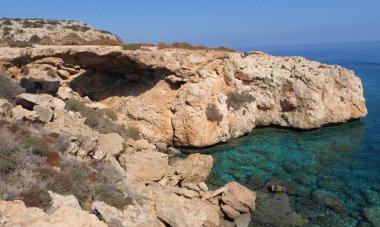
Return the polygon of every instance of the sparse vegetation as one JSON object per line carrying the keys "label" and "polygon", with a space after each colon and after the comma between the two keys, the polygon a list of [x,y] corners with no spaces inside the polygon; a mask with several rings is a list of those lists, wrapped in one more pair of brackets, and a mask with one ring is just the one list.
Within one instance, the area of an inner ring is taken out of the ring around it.
{"label": "sparse vegetation", "polygon": [[3,21],[2,24],[5,25],[11,25],[14,24],[10,21],[12,20],[7,19]]}
{"label": "sparse vegetation", "polygon": [[10,27],[3,27],[3,35],[5,36],[9,36],[10,35],[10,31],[14,30]]}
{"label": "sparse vegetation", "polygon": [[91,29],[92,28],[87,25],[67,25],[63,27],[63,28],[72,30],[77,32],[82,31],[80,32],[85,32]]}
{"label": "sparse vegetation", "polygon": [[44,27],[45,23],[46,24],[45,20],[34,20],[30,19],[32,20],[24,20],[22,24],[24,28],[40,28]]}
{"label": "sparse vegetation", "polygon": [[133,44],[131,43],[132,44],[127,44],[123,45],[123,50],[132,50],[130,51],[138,50],[142,48],[141,45],[137,44]]}
{"label": "sparse vegetation", "polygon": [[122,125],[116,124],[105,117],[106,116],[112,120],[117,117],[116,113],[112,113],[111,110],[97,110],[87,106],[81,102],[77,100],[73,99],[68,99],[70,100],[66,100],[66,109],[77,112],[81,112],[81,115],[87,118],[85,122],[86,125],[97,130],[101,133],[107,134],[110,133],[117,133],[124,137],[131,138],[139,138],[139,133],[137,129],[134,130],[129,127],[127,129]]}
{"label": "sparse vegetation", "polygon": [[253,102],[256,100],[254,96],[247,92],[240,93],[237,91],[233,91],[228,93],[228,104],[229,106],[234,108],[235,109],[239,109],[244,106],[244,104]]}
{"label": "sparse vegetation", "polygon": [[29,42],[33,44],[37,44],[41,42],[41,38],[37,35],[33,35],[29,40]]}
{"label": "sparse vegetation", "polygon": [[208,50],[223,51],[234,52],[238,52],[235,50],[230,48],[224,47],[219,47],[215,48],[203,46],[202,45],[198,46],[194,46],[188,43],[184,42],[177,42],[170,44],[162,42],[161,42],[157,44],[158,49],[172,49],[176,48],[178,49],[197,50]]}
{"label": "sparse vegetation", "polygon": [[206,115],[208,120],[210,121],[214,121],[219,122],[223,119],[223,115],[220,112],[216,104],[208,104],[206,111]]}
{"label": "sparse vegetation", "polygon": [[0,98],[2,98],[6,99],[14,104],[15,98],[18,94],[20,94],[25,91],[24,90],[19,84],[17,81],[11,78],[0,74]]}
{"label": "sparse vegetation", "polygon": [[[73,194],[78,200],[83,208],[89,210],[92,202],[97,199],[107,203],[118,208],[122,208],[131,203],[131,199],[124,195],[122,191],[115,185],[123,179],[109,162],[91,162],[65,156],[61,156],[59,151],[54,149],[56,141],[62,137],[55,133],[45,134],[41,126],[33,124],[19,123],[12,123],[1,120],[0,123],[0,199],[8,200],[19,199],[23,200],[27,206],[33,206],[48,209],[51,200],[48,190],[64,195],[69,194]],[[55,165],[52,165],[49,157],[41,153],[51,152],[57,155]],[[59,167],[59,172],[55,167]]]}
{"label": "sparse vegetation", "polygon": [[126,130],[126,132],[125,132],[128,138],[133,138],[131,139],[137,140],[141,139],[140,133],[139,130],[133,127],[129,126]]}

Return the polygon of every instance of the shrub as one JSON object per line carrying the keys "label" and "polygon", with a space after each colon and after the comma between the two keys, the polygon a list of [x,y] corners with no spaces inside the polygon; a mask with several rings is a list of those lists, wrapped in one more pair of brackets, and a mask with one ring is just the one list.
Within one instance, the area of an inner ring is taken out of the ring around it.
{"label": "shrub", "polygon": [[72,30],[77,32],[82,31],[80,32],[85,32],[91,29],[92,28],[87,25],[65,25],[67,26],[63,26],[63,28]]}
{"label": "shrub", "polygon": [[109,185],[102,184],[95,186],[95,199],[107,203],[107,204],[115,207],[121,209],[128,205],[132,204],[132,202],[131,198],[125,196],[121,190]]}
{"label": "shrub", "polygon": [[101,133],[105,134],[114,133],[118,133],[122,136],[126,137],[128,132],[124,126],[116,124],[104,117],[107,116],[111,118],[111,119],[116,117],[116,114],[111,113],[110,111],[100,110],[96,110],[87,106],[81,102],[77,100],[73,99],[69,99],[64,102],[66,102],[66,109],[76,112],[80,112],[82,116],[87,118],[85,124],[92,128],[97,130]]}
{"label": "shrub", "polygon": [[9,40],[11,41],[7,41],[8,46],[13,47],[24,48],[29,47],[33,47],[33,46],[30,42],[26,41],[21,41],[13,40]]}
{"label": "shrub", "polygon": [[[91,162],[65,156],[61,156],[53,149],[54,141],[63,137],[56,134],[43,134],[42,126],[23,123],[22,124],[0,121],[1,125],[0,130],[0,198],[9,200],[20,199],[24,201],[27,206],[36,206],[42,208],[48,208],[50,204],[50,197],[46,192],[50,190],[56,193],[65,195],[72,194],[77,198],[82,207],[90,209],[90,205],[96,198],[118,208],[121,208],[128,204],[131,204],[131,199],[125,196],[123,192],[115,186],[122,180],[124,176],[119,175],[112,164],[108,162]],[[48,160],[49,156],[44,159],[39,153],[33,152],[36,148],[41,149],[46,149],[48,154],[55,152],[57,159],[57,166],[60,170],[58,171],[50,165]],[[34,127],[30,136],[20,136],[19,131],[30,131],[30,127]],[[38,138],[37,136],[42,134],[46,136],[43,138]]]}
{"label": "shrub", "polygon": [[58,25],[62,23],[58,20],[47,20],[46,23],[50,25]]}
{"label": "shrub", "polygon": [[228,105],[236,109],[237,109],[241,108],[244,104],[253,102],[256,100],[255,97],[247,92],[240,93],[236,91],[231,91],[233,92],[229,92],[227,96],[228,96]]}
{"label": "shrub", "polygon": [[24,89],[19,85],[17,81],[11,78],[4,76],[0,74],[0,98],[4,98],[13,103],[15,102],[16,96],[24,92]]}
{"label": "shrub", "polygon": [[211,50],[220,51],[235,52],[239,52],[231,48],[223,47],[214,48],[201,45],[197,46],[194,46],[188,43],[184,42],[177,42],[170,44],[162,42],[161,42],[157,44],[158,49],[171,49],[175,48],[179,49],[196,50]]}
{"label": "shrub", "polygon": [[103,109],[99,110],[103,113],[103,115],[108,117],[109,118],[114,121],[116,121],[118,117],[116,113],[111,109],[107,108],[108,109]]}
{"label": "shrub", "polygon": [[215,105],[217,104],[208,104],[206,111],[206,115],[208,120],[211,121],[215,121],[219,122],[223,119],[223,115],[220,112],[217,106]]}
{"label": "shrub", "polygon": [[29,42],[33,44],[37,44],[41,42],[41,38],[39,36],[35,35],[33,35],[29,40]]}
{"label": "shrub", "polygon": [[3,30],[3,35],[5,36],[9,36],[10,35],[10,31],[14,30],[10,27],[4,27]]}
{"label": "shrub", "polygon": [[41,28],[45,26],[43,25],[47,23],[43,20],[24,20],[22,25],[24,26],[22,27],[29,28]]}
{"label": "shrub", "polygon": [[123,50],[129,50],[133,51],[141,49],[141,45],[137,44],[127,44],[123,45]]}
{"label": "shrub", "polygon": [[14,24],[10,21],[12,20],[7,19],[3,21],[2,24],[5,25],[11,25]]}
{"label": "shrub", "polygon": [[133,140],[137,140],[141,139],[140,133],[139,130],[133,127],[129,126],[126,130],[126,134],[128,138],[132,138]]}

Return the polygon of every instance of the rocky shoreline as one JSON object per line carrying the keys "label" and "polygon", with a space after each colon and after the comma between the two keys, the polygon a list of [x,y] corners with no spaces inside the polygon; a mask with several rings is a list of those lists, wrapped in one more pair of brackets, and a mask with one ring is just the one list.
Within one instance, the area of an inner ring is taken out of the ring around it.
{"label": "rocky shoreline", "polygon": [[[211,50],[160,49],[152,47],[131,51],[118,46],[36,46],[32,48],[18,48],[0,47],[0,68],[5,94],[15,92],[14,96],[0,97],[0,127],[4,136],[9,132],[17,143],[27,138],[41,137],[49,149],[47,153],[41,152],[43,146],[28,142],[20,152],[29,152],[46,158],[47,163],[40,164],[36,170],[41,176],[66,174],[67,164],[63,165],[65,158],[75,158],[90,168],[88,178],[99,180],[101,171],[92,166],[94,162],[106,163],[112,167],[112,173],[121,177],[112,184],[115,193],[128,200],[119,207],[118,199],[111,202],[98,196],[93,196],[85,201],[69,195],[63,196],[47,185],[48,192],[40,193],[47,197],[49,202],[40,208],[27,208],[17,195],[2,195],[0,206],[0,224],[11,226],[18,224],[41,226],[59,225],[68,221],[77,226],[205,226],[248,226],[252,214],[255,210],[256,193],[233,181],[215,190],[209,190],[205,182],[213,166],[213,157],[205,154],[191,154],[183,159],[177,157],[181,152],[174,147],[207,147],[242,136],[253,131],[255,127],[274,125],[299,129],[310,129],[360,118],[367,114],[361,81],[353,72],[338,66],[331,66],[307,60],[301,57],[275,57],[261,52],[241,53]],[[12,166],[15,161],[5,162],[2,180],[8,178],[17,168]],[[5,84],[10,82],[22,85],[19,90]],[[59,137],[65,145],[54,149]],[[19,124],[25,124],[24,129],[19,129]],[[25,195],[20,198],[27,203]],[[82,179],[80,173],[75,179]]]}

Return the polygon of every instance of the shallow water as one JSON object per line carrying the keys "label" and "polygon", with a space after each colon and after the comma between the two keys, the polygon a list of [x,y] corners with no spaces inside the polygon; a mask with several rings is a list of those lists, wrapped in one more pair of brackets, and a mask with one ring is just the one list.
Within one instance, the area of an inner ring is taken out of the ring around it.
{"label": "shallow water", "polygon": [[[380,226],[380,43],[364,43],[268,48],[263,50],[275,55],[301,55],[310,59],[332,64],[339,64],[347,68],[354,70],[357,75],[362,78],[369,115],[360,121],[351,122],[336,126],[326,127],[313,131],[303,132],[272,128],[256,129],[250,135],[205,150],[211,153],[214,158],[214,167],[208,183],[214,187],[218,187],[230,181],[236,181],[252,189],[257,191],[257,210],[252,218],[252,226]],[[287,193],[270,193],[267,189],[267,184],[274,184],[283,186],[287,189]]]}

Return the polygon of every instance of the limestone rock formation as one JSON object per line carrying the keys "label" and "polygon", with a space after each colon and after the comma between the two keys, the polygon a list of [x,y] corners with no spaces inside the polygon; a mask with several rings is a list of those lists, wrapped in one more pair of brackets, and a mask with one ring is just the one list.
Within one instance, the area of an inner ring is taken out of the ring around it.
{"label": "limestone rock formation", "polygon": [[127,177],[139,182],[147,182],[158,181],[164,177],[168,172],[168,156],[162,153],[153,151],[149,151],[145,152],[139,152],[132,154],[122,155],[119,159],[121,164],[127,172]]}
{"label": "limestone rock formation", "polygon": [[118,45],[122,44],[121,39],[115,35],[109,32],[96,29],[84,23],[77,21],[51,20],[39,19],[0,19],[0,42],[11,44],[11,45],[16,42],[29,42],[30,44],[53,45]]}
{"label": "limestone rock formation", "polygon": [[[216,51],[172,49],[158,50],[152,48],[142,51],[123,51],[121,47],[77,46],[79,47],[41,47],[29,49],[1,48],[0,69],[17,78],[28,78],[35,81],[58,81],[61,85],[59,96],[65,97],[74,96],[102,104],[120,111],[121,121],[137,127],[143,137],[156,144],[183,146],[204,147],[238,137],[250,132],[257,126],[275,125],[303,129],[317,128],[327,124],[338,123],[363,117],[367,114],[361,81],[353,72],[339,66],[322,64],[299,57],[274,57],[261,52],[239,53]],[[62,69],[69,73],[59,73],[54,73]],[[24,72],[27,66],[29,73]]]}
{"label": "limestone rock formation", "polygon": [[0,225],[5,227],[20,226],[33,226],[37,227],[48,226],[72,226],[95,227],[106,227],[107,225],[99,220],[98,220],[96,216],[80,209],[69,206],[63,206],[58,209],[51,214],[46,213],[42,210],[38,208],[27,208],[22,201],[14,200],[16,201],[0,201]]}

